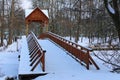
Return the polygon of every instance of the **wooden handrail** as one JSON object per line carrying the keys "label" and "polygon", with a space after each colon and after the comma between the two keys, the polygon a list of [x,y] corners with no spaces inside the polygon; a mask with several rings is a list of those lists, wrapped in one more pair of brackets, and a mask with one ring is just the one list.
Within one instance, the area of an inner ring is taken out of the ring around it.
{"label": "wooden handrail", "polygon": [[92,50],[92,49],[84,47],[78,44],[65,39],[58,35],[51,32],[46,32],[48,33],[44,33],[39,36],[39,38],[48,38],[52,40],[53,41],[58,44],[66,50],[71,54],[72,54],[72,58],[73,57],[82,64],[85,65],[88,70],[91,63],[92,64],[97,68],[95,69],[100,69],[90,55],[90,53]]}
{"label": "wooden handrail", "polygon": [[[18,75],[20,80],[30,80],[35,78],[39,76],[47,74],[46,72],[45,74],[45,50],[42,49],[39,43],[37,38],[36,37],[32,31],[27,37],[26,39],[25,35],[22,39],[22,45],[20,57],[19,71]],[[39,65],[40,63],[40,67],[36,67]]]}
{"label": "wooden handrail", "polygon": [[29,52],[30,58],[30,63],[31,61],[30,66],[33,66],[31,69],[32,72],[41,61],[42,66],[41,64],[41,66],[43,71],[45,71],[45,53],[46,51],[42,49],[39,43],[37,38],[33,32],[30,32],[30,33],[27,38],[28,46],[29,50],[30,54]]}

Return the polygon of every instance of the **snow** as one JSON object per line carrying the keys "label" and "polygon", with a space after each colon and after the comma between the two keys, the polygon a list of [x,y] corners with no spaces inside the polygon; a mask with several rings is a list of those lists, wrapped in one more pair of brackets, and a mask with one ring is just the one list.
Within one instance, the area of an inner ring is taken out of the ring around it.
{"label": "snow", "polygon": [[[68,52],[63,49],[49,40],[50,39],[45,39],[47,40],[39,40],[39,42],[43,49],[48,51],[45,54],[45,72],[49,73],[43,76],[38,77],[35,79],[33,80],[120,80],[120,74],[115,73],[111,73],[109,68],[103,65],[103,62],[101,61],[97,58],[91,53],[91,55],[100,68],[100,70],[95,70],[97,69],[93,66],[90,66],[90,70],[88,70],[83,66],[80,64],[69,55],[68,56]],[[5,49],[0,51],[0,80],[6,80],[4,79],[8,76],[17,76],[19,71],[19,65],[18,56],[21,51],[22,53],[22,48],[24,48],[20,46],[24,44],[26,47],[26,40],[24,36],[23,38],[25,39],[19,40],[18,45],[19,45],[18,47],[19,51],[17,53],[16,42],[9,46]],[[23,64],[23,68],[26,72],[27,70],[28,69],[24,69],[25,65],[29,63]],[[39,65],[38,68],[34,71],[38,71]],[[25,60],[25,61],[29,58],[27,58],[23,60]],[[24,50],[26,51],[25,47]],[[22,59],[25,58],[24,56]],[[25,56],[24,53],[23,55]],[[25,73],[24,71],[23,73]]]}
{"label": "snow", "polygon": [[98,65],[99,65],[100,69],[101,70],[97,70],[93,67],[90,68],[90,70],[88,70],[83,66],[81,65],[67,54],[67,52],[62,49],[59,47],[58,47],[50,41],[48,40],[40,40],[39,42],[43,49],[47,50],[46,55],[45,54],[46,61],[45,66],[46,64],[46,72],[48,73],[47,75],[36,78],[35,80],[61,80],[61,79],[64,80],[120,80],[120,74],[112,73],[109,72],[109,68],[108,70],[105,66],[103,66],[101,61],[100,61],[95,57],[93,57]]}
{"label": "snow", "polygon": [[[25,12],[25,17],[27,17],[30,13],[34,11],[34,9],[26,9]],[[49,19],[48,10],[44,10],[46,9],[40,11],[42,11]]]}
{"label": "snow", "polygon": [[[89,39],[85,37],[84,37],[82,41],[84,42],[81,42],[81,38],[79,38],[78,44],[85,47],[88,47],[89,41]],[[75,38],[72,37],[70,41],[75,42]],[[71,38],[69,37],[62,37],[65,39],[69,40]]]}
{"label": "snow", "polygon": [[115,14],[115,11],[109,3],[108,2],[108,7],[109,11],[113,14]]}
{"label": "snow", "polygon": [[[39,73],[43,73],[42,69],[41,69],[40,65],[37,66],[34,71],[31,71],[32,67],[31,65],[30,67],[30,62],[31,64],[30,59],[30,55],[29,54],[27,41],[26,36],[23,36],[21,42],[22,47],[21,50],[20,54],[21,52],[20,57],[19,69],[19,73],[17,74],[23,74],[21,75],[26,74],[30,74]],[[23,66],[24,66],[24,67],[23,68]]]}
{"label": "snow", "polygon": [[33,13],[33,9],[26,9],[25,12],[25,17],[27,17],[32,11]]}
{"label": "snow", "polygon": [[0,51],[0,80],[5,80],[5,79],[7,76],[12,77],[10,76],[17,77],[18,71],[18,64],[19,66],[18,57],[18,52],[16,50],[16,43],[11,44],[13,45],[8,46],[8,48],[4,50]]}
{"label": "snow", "polygon": [[42,11],[49,19],[48,11],[49,10],[42,10]]}

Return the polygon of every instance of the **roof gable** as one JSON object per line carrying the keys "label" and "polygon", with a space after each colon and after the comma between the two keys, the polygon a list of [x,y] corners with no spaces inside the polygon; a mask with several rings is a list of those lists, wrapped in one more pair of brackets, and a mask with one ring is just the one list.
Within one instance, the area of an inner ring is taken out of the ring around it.
{"label": "roof gable", "polygon": [[35,22],[33,21],[38,22],[44,22],[42,23],[47,22],[48,24],[48,15],[46,10],[42,10],[44,11],[40,10],[38,7],[33,10],[27,12],[29,13],[25,14],[26,16],[25,21],[26,23]]}

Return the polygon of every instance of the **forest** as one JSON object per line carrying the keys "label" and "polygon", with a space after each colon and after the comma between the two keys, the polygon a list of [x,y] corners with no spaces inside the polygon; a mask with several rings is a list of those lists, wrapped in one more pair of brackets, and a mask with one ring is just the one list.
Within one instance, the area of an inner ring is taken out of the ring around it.
{"label": "forest", "polygon": [[[111,13],[109,16],[109,10],[108,12],[105,6],[105,1],[108,1],[106,0],[30,0],[32,4],[30,5],[32,6],[31,8],[33,9],[37,7],[38,7],[41,9],[47,9],[49,12],[49,31],[51,31],[62,36],[70,36],[70,38],[71,40],[71,37],[75,37],[75,42],[78,42],[80,36],[83,37],[87,37],[89,38],[89,42],[92,42],[94,39],[95,38],[102,41],[102,43],[109,42],[110,45],[113,40],[117,40],[119,38],[118,33],[120,29],[117,29],[115,24],[113,23],[117,22],[117,19],[113,19]],[[25,9],[21,7],[22,1],[23,0],[0,0],[0,25],[1,47],[3,44],[3,39],[6,38],[7,38],[8,44],[11,44],[13,38],[14,40],[15,36],[19,36],[23,34],[25,34]],[[40,24],[34,23],[32,23],[31,26],[35,28],[30,28],[32,29],[39,28]],[[111,5],[111,6],[115,7],[113,4],[112,0],[108,0]],[[120,2],[116,0],[117,4],[118,2],[117,6],[118,8]],[[120,20],[120,19],[118,16],[118,24]],[[34,26],[38,26],[39,27],[36,27]],[[117,11],[119,10],[120,12],[119,8]],[[37,31],[40,32],[40,31],[41,30]],[[119,28],[119,23],[118,26]]]}
{"label": "forest", "polygon": [[[120,32],[120,0],[26,0],[26,4],[29,3],[28,6],[32,6],[27,8],[33,9],[37,7],[38,7],[41,9],[47,9],[49,12],[49,31],[53,32],[60,35],[64,37],[69,36],[70,41],[74,36],[76,44],[79,40],[79,37],[81,37],[81,39],[80,41],[82,42],[84,37],[88,38],[90,43],[94,42],[94,40],[97,40],[97,42],[96,46],[102,44],[106,43],[111,47],[119,48]],[[11,44],[15,39],[17,37],[25,34],[25,9],[22,3],[25,0],[0,0],[0,41],[0,46],[4,46],[4,39],[6,39],[7,43],[7,45]],[[30,30],[34,32],[37,34],[41,33],[41,25],[38,23],[33,22],[33,23],[30,24]],[[115,42],[115,44],[112,43]]]}

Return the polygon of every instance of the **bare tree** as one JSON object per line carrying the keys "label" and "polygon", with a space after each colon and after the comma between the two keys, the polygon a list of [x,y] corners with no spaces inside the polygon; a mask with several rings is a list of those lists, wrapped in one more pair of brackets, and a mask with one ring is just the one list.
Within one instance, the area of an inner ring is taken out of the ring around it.
{"label": "bare tree", "polygon": [[120,6],[119,8],[119,2],[118,1],[120,0],[104,0],[104,3],[106,8],[114,23],[117,31],[118,33],[119,41],[120,43],[120,10],[119,12],[120,8],[119,10]]}
{"label": "bare tree", "polygon": [[14,14],[15,16],[14,11],[15,10],[14,5],[15,1],[13,0],[12,0],[11,9],[11,13],[10,17],[11,21],[10,21],[9,34],[9,39],[8,44],[11,44],[12,42],[13,36],[13,32],[14,20],[15,17]]}
{"label": "bare tree", "polygon": [[1,22],[1,44],[0,45],[3,46],[3,42],[4,34],[3,35],[4,29],[3,30],[4,26],[4,0],[2,0],[2,7],[1,5],[2,9]]}

